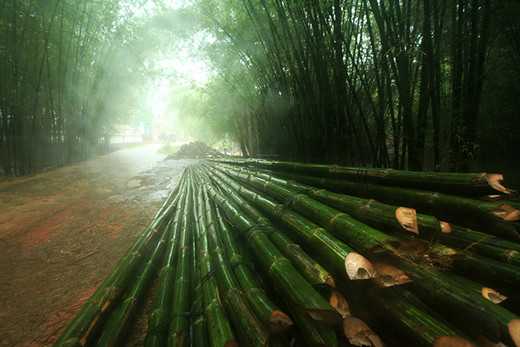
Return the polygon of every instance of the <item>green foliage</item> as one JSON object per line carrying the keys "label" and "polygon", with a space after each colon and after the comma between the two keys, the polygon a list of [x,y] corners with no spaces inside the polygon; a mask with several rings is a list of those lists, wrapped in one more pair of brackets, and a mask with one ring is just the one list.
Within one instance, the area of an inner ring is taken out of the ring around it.
{"label": "green foliage", "polygon": [[45,1],[12,0],[3,2],[0,8],[0,171],[21,174],[36,171],[46,166],[57,166],[87,158],[95,151],[101,138],[110,133],[115,126],[129,120],[138,106],[137,101],[143,93],[148,71],[141,58],[141,48],[146,49],[144,38],[139,36],[144,20],[135,14],[145,1],[98,1],[60,0]]}
{"label": "green foliage", "polygon": [[[203,17],[199,25],[200,32],[209,33],[214,39],[201,47],[201,51],[218,75],[219,82],[212,80],[209,85],[217,83],[220,90],[228,90],[227,97],[221,92],[221,103],[232,103],[231,112],[235,136],[249,154],[276,153],[283,158],[304,161],[356,164],[430,170],[467,170],[485,157],[499,133],[492,120],[500,119],[514,126],[506,131],[515,139],[519,128],[511,109],[517,107],[517,101],[510,99],[506,101],[507,116],[498,111],[501,102],[482,97],[486,91],[502,90],[501,95],[513,95],[518,83],[518,16],[507,15],[520,12],[517,2],[488,0],[462,1],[399,1],[387,0],[329,1],[197,0],[191,10]],[[205,107],[205,119],[222,120],[220,109]],[[200,100],[201,104],[214,102],[211,96]],[[513,84],[507,91],[500,86]],[[210,95],[213,90],[202,90]],[[506,66],[511,75],[506,76]]]}
{"label": "green foliage", "polygon": [[[433,1],[393,0],[318,1],[198,0],[173,8],[160,1],[9,0],[0,3],[0,173],[28,173],[44,166],[57,166],[88,157],[103,137],[121,123],[138,125],[139,121],[152,122],[154,110],[142,101],[157,79],[169,79],[172,85],[168,113],[179,117],[171,122],[195,139],[214,144],[225,137],[238,142],[246,155],[276,154],[280,159],[430,170],[467,170],[479,162],[488,162],[500,155],[514,160],[509,153],[517,153],[520,128],[517,115],[520,68],[519,17],[520,9],[516,0]],[[172,72],[167,60],[204,60],[212,71],[203,85],[185,71]]]}

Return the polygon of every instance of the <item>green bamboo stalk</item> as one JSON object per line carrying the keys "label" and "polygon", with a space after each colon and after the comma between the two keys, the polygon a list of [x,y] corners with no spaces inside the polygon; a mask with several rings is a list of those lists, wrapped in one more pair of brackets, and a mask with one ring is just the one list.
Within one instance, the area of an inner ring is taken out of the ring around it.
{"label": "green bamboo stalk", "polygon": [[316,346],[331,347],[338,346],[338,339],[333,327],[314,322],[306,316],[302,315],[292,308],[288,306],[288,310],[293,318],[299,331],[298,338],[302,338],[297,342],[299,342],[308,346]]}
{"label": "green bamboo stalk", "polygon": [[[198,192],[193,167],[191,166],[186,169],[190,174],[190,180],[191,194],[189,197],[192,202],[192,228],[190,245],[191,249],[190,263],[191,267],[190,280],[192,298],[190,321],[190,345],[205,346],[225,346],[229,341],[232,346],[236,346],[229,324],[220,307],[214,306],[209,307],[208,300],[213,301],[213,297],[217,295],[216,290],[208,293],[204,293],[203,286],[203,277],[205,273],[203,268],[208,261],[211,265],[211,259],[204,259],[204,246],[199,242],[202,231],[198,222]],[[215,331],[215,327],[222,328],[222,331]],[[211,322],[212,318],[216,321]]]}
{"label": "green bamboo stalk", "polygon": [[177,195],[178,190],[174,189],[171,193],[159,211],[140,237],[134,243],[108,276],[86,303],[55,343],[54,346],[65,346],[84,345],[97,331],[103,324],[119,299],[141,263],[144,256],[149,252],[155,241],[157,234],[166,228],[166,224],[176,207],[172,202]]}
{"label": "green bamboo stalk", "polygon": [[[148,319],[148,329],[145,343],[145,347],[164,346],[167,340],[168,326],[171,305],[173,286],[175,274],[175,268],[179,241],[179,237],[182,221],[181,219],[184,212],[186,200],[186,188],[181,189],[182,198],[179,199],[178,208],[172,221],[172,229],[171,236],[168,241],[164,259],[160,273],[158,287],[155,297],[153,309]],[[183,178],[182,182],[186,181]]]}
{"label": "green bamboo stalk", "polygon": [[[434,268],[416,266],[401,259],[391,259],[398,267],[406,271],[413,280],[414,290],[425,302],[432,306],[447,319],[474,338],[479,338],[475,335],[475,331],[496,342],[501,341],[516,346],[520,346],[520,318],[514,314],[490,301],[479,294],[461,285],[461,280],[457,280],[455,275],[447,275]],[[465,316],[465,324],[460,324],[460,314]]]}
{"label": "green bamboo stalk", "polygon": [[217,177],[242,195],[246,199],[266,213],[271,217],[279,219],[292,233],[301,243],[306,245],[327,268],[332,270],[337,276],[341,278],[346,276],[351,279],[365,279],[372,278],[375,272],[370,262],[357,253],[350,247],[332,235],[322,228],[290,210],[286,210],[280,217],[280,212],[283,208],[282,204],[277,203],[263,195],[258,194],[251,190],[239,185],[228,177],[215,169],[211,169],[213,177]]}
{"label": "green bamboo stalk", "polygon": [[334,178],[356,182],[363,181],[369,183],[397,186],[404,186],[427,190],[433,190],[441,192],[478,197],[488,195],[510,198],[516,196],[516,191],[504,187],[500,183],[503,179],[502,174],[478,173],[448,173],[428,172],[406,171],[390,169],[366,168],[349,167],[333,165],[311,164],[305,164],[293,162],[273,161],[258,159],[242,159],[238,160],[220,159],[214,161],[224,162],[236,165],[249,166],[266,169],[321,177]]}
{"label": "green bamboo stalk", "polygon": [[301,249],[301,247],[271,224],[270,220],[264,216],[255,208],[249,204],[224,182],[221,179],[218,183],[223,192],[235,203],[238,208],[259,225],[266,226],[268,234],[272,241],[282,253],[286,256],[305,279],[313,286],[335,286],[334,277],[317,262]]}
{"label": "green bamboo stalk", "polygon": [[171,229],[171,222],[163,232],[159,241],[149,256],[145,263],[140,266],[132,286],[124,297],[123,300],[111,315],[104,327],[96,343],[99,346],[114,346],[118,345],[129,324],[135,313],[145,291],[151,282],[150,280],[156,269],[157,264],[163,256],[167,239]]}
{"label": "green bamboo stalk", "polygon": [[262,231],[255,228],[255,223],[237,210],[222,194],[218,193],[214,187],[208,187],[208,192],[211,198],[224,210],[227,217],[234,226],[246,237],[248,244],[255,252],[263,267],[268,270],[269,276],[276,286],[290,298],[293,305],[298,306],[300,310],[310,316],[314,320],[327,324],[335,324],[342,318],[304,279],[291,264],[289,260],[283,256]]}
{"label": "green bamboo stalk", "polygon": [[[221,299],[228,313],[234,324],[242,342],[252,346],[262,346],[266,344],[268,339],[268,334],[263,325],[256,317],[247,303],[245,295],[239,287],[236,279],[230,266],[225,255],[225,251],[221,246],[213,209],[205,191],[203,189],[203,198],[199,215],[201,222],[206,225],[206,233],[211,254],[217,267],[214,267]],[[272,329],[279,333],[287,328],[288,326],[281,329]],[[271,313],[271,319],[277,314]]]}
{"label": "green bamboo stalk", "polygon": [[[189,338],[191,315],[191,303],[190,282],[191,278],[190,274],[191,270],[190,266],[191,256],[191,251],[190,244],[192,225],[191,227],[192,195],[191,185],[187,186],[187,198],[182,215],[179,243],[179,248],[177,255],[174,288],[172,294],[172,304],[170,312],[172,319],[169,325],[169,330],[167,342],[167,346],[183,346],[189,344]],[[189,175],[189,170],[184,173]]]}
{"label": "green bamboo stalk", "polygon": [[499,238],[490,234],[481,232],[456,225],[440,221],[436,217],[421,214],[417,214],[417,221],[419,236],[424,239],[430,240],[434,238],[441,243],[454,248],[473,251],[478,254],[498,261],[502,261],[513,265],[520,266],[520,244]]}
{"label": "green bamboo stalk", "polygon": [[[214,209],[207,193],[204,188],[204,199],[206,203],[207,220],[211,221],[208,225],[208,234],[210,238],[210,243],[213,243],[215,257],[222,263],[229,261],[234,264],[233,271],[236,278],[242,289],[241,291],[229,275],[225,275],[226,281],[224,282],[229,284],[223,291],[225,293],[229,291],[230,295],[224,295],[225,299],[224,302],[230,301],[230,304],[235,306],[231,309],[238,311],[235,313],[244,315],[241,319],[250,318],[250,323],[238,331],[241,332],[250,331],[247,329],[252,329],[251,336],[258,335],[263,340],[267,336],[261,327],[264,326],[271,332],[277,334],[284,332],[293,324],[290,318],[286,315],[266,296],[264,291],[260,287],[256,278],[248,264],[244,261],[236,241],[232,234],[228,228],[224,219],[221,214],[219,209]],[[242,297],[242,290],[248,303],[253,308],[255,315],[250,316],[246,305],[241,303]],[[217,272],[219,274],[227,268],[222,265]],[[259,317],[262,324],[258,325],[255,316]],[[255,339],[244,339],[247,341],[255,341]]]}
{"label": "green bamboo stalk", "polygon": [[[215,215],[214,219],[216,228],[222,241],[222,247],[217,249],[222,262],[224,259],[224,252],[226,253],[226,257],[230,262],[239,264],[233,267],[235,276],[242,290],[235,286],[230,288],[230,294],[226,295],[226,300],[237,302],[242,291],[247,299],[247,303],[252,307],[255,314],[259,319],[262,326],[267,328],[271,332],[276,334],[284,332],[293,324],[290,318],[276,305],[267,297],[264,291],[260,286],[251,268],[247,265],[240,251],[240,248],[234,239],[219,209],[214,209]],[[246,309],[246,305],[240,304],[238,313],[242,312]],[[259,329],[253,324],[251,325],[256,329]]]}
{"label": "green bamboo stalk", "polygon": [[227,171],[227,174],[260,190],[271,195],[279,200],[289,202],[288,206],[293,208],[296,212],[305,216],[322,227],[326,228],[335,236],[345,242],[359,252],[364,253],[375,250],[396,252],[395,244],[399,245],[400,241],[355,219],[348,215],[312,199],[304,194],[304,193],[294,189],[289,189],[278,183],[279,179],[260,173],[256,175],[251,171],[243,169],[239,171],[232,169]]}
{"label": "green bamboo stalk", "polygon": [[[201,275],[198,266],[198,261],[194,258],[198,255],[197,244],[194,239],[195,235],[193,235],[191,246],[191,254],[192,256],[190,261],[191,265],[191,292],[193,293],[192,300],[190,320],[190,332],[191,344],[197,344],[197,346],[210,346],[209,340],[213,346],[221,346],[222,344],[220,337],[226,337],[230,332],[230,327],[223,323],[223,336],[216,336],[212,336],[216,340],[211,340],[210,331],[206,331],[211,327],[208,323],[211,319],[215,319],[219,323],[211,325],[213,329],[217,326],[221,323],[221,311],[214,315],[213,314],[215,310],[204,308],[204,298],[201,286]],[[234,341],[230,341],[232,346],[234,345]]]}
{"label": "green bamboo stalk", "polygon": [[[418,277],[420,273],[423,276],[418,279],[415,282],[424,287],[427,293],[435,297],[435,276],[439,273],[429,268],[427,272],[416,264],[407,261],[401,258],[396,258],[399,262],[398,267]],[[506,313],[502,311],[494,312],[503,318],[501,327],[503,336],[507,336],[510,341],[515,340],[518,333],[518,327],[520,321],[508,311],[504,310]],[[238,173],[234,173],[232,169],[230,174],[234,174],[243,181],[246,181],[256,186],[260,189],[265,189],[274,194],[278,194],[283,197],[288,194],[278,187],[270,191],[269,188],[274,185],[273,182]],[[472,298],[461,296],[461,300],[453,299],[452,303],[461,313],[464,309],[465,303],[469,300],[475,300],[470,306],[474,313],[482,319],[484,315],[479,310],[480,308],[479,303],[485,305],[489,304],[481,296],[475,297],[475,294]],[[301,209],[307,214],[321,222],[330,225],[330,222],[334,222],[334,213],[328,213],[329,221],[325,220],[323,215],[315,215],[313,210],[309,206],[305,209]],[[299,203],[306,203],[306,199],[299,199],[297,195],[292,204],[296,209]],[[460,288],[456,287],[452,289],[454,293],[464,291]],[[505,316],[512,315],[507,322]],[[510,326],[511,333],[507,332],[508,326]],[[445,288],[447,294],[451,287]],[[483,328],[486,325],[482,322],[480,322]],[[426,282],[432,285],[426,287]],[[447,295],[450,298],[454,298],[451,292],[451,297]],[[337,221],[342,217],[336,217]],[[331,225],[331,230],[335,227]],[[313,203],[308,204],[312,207]],[[488,332],[490,333],[491,329]]]}
{"label": "green bamboo stalk", "polygon": [[[455,272],[483,282],[491,286],[502,284],[509,286],[516,286],[520,285],[520,267],[491,259],[469,252],[465,252],[461,255],[455,256],[453,260],[452,267]],[[440,249],[440,252],[445,252],[453,249],[440,245],[436,245],[433,250]]]}
{"label": "green bamboo stalk", "polygon": [[[406,337],[411,345],[418,346],[435,346],[435,342],[441,337],[458,336],[465,339],[465,335],[447,323],[437,314],[410,293],[399,286],[395,287],[368,291],[368,297],[377,308],[384,311],[384,315],[389,324],[401,331],[401,335]],[[471,343],[466,340],[468,347]]]}
{"label": "green bamboo stalk", "polygon": [[307,185],[294,181],[289,181],[269,176],[266,173],[260,177],[266,177],[289,189],[299,190],[304,190],[306,194],[315,200],[334,208],[335,209],[347,213],[358,220],[379,230],[393,230],[401,232],[405,230],[409,233],[418,233],[415,210],[403,207],[381,203],[372,199],[367,199],[333,192]]}
{"label": "green bamboo stalk", "polygon": [[461,288],[464,288],[466,291],[470,291],[487,299],[496,304],[499,304],[507,298],[493,288],[487,287],[478,282],[465,278],[459,275],[444,271],[442,274],[455,283]]}
{"label": "green bamboo stalk", "polygon": [[198,276],[198,282],[203,300],[207,326],[208,336],[212,346],[238,346],[233,333],[231,325],[221,306],[220,299],[218,293],[218,286],[214,277],[210,276],[214,268],[212,257],[210,252],[207,234],[206,221],[206,216],[204,208],[204,201],[202,189],[193,187],[195,194],[195,206],[197,209],[197,218],[195,218],[195,225],[197,250]]}
{"label": "green bamboo stalk", "polygon": [[[336,193],[329,192],[323,189],[319,190],[313,187],[280,179],[276,179],[276,183],[285,187],[299,190],[304,189],[308,190],[307,194],[314,199],[339,210],[348,213],[360,221],[368,225],[381,230],[393,230],[402,231],[406,228],[410,231],[414,232],[418,230],[415,211],[408,211],[409,217],[407,221],[400,217],[402,208],[377,202],[373,200],[366,200]],[[459,253],[448,247],[437,244],[432,251],[442,255],[453,255],[451,265],[459,272],[471,274],[473,278],[480,279],[484,278],[489,281],[498,280],[511,285],[519,284],[520,276],[520,269],[515,266],[507,266],[500,262],[467,252]],[[422,221],[427,220],[429,216],[420,216]],[[443,227],[439,223],[439,228]]]}
{"label": "green bamboo stalk", "polygon": [[512,208],[507,203],[495,202],[485,202],[473,199],[429,191],[417,190],[409,188],[385,186],[363,182],[352,182],[293,174],[288,174],[277,172],[277,176],[290,179],[316,187],[324,188],[349,194],[374,199],[384,203],[398,205],[413,208],[421,213],[433,215],[442,220],[486,232],[517,242],[520,238],[514,225],[509,222],[519,219],[519,211]]}

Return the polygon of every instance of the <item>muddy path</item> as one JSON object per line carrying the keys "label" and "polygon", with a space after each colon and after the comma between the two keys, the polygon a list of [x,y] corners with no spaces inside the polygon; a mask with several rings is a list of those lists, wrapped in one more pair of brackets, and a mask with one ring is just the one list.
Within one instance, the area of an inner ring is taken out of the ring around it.
{"label": "muddy path", "polygon": [[[86,162],[37,175],[0,183],[0,346],[40,346],[51,345],[119,260],[138,235],[142,233],[180,178],[184,168],[195,161],[191,160],[163,160],[165,156],[156,154],[158,146],[150,145],[107,154]],[[136,331],[128,344],[141,345],[142,331]]]}

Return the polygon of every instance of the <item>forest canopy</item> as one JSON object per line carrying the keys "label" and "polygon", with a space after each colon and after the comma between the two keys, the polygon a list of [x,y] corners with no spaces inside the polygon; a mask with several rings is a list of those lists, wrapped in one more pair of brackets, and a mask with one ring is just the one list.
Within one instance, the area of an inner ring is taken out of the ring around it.
{"label": "forest canopy", "polygon": [[[150,112],[146,100],[150,88],[161,79],[170,79],[167,110],[198,131],[193,136],[214,141],[229,136],[240,144],[244,154],[302,161],[419,170],[464,171],[518,165],[520,126],[520,3],[515,0],[414,0],[301,1],[229,0],[158,1],[8,0],[0,3],[0,166],[3,173],[29,173],[47,165],[62,165],[90,157],[115,126]],[[203,62],[209,71],[204,82],[161,69],[161,61],[178,56],[183,52]]]}

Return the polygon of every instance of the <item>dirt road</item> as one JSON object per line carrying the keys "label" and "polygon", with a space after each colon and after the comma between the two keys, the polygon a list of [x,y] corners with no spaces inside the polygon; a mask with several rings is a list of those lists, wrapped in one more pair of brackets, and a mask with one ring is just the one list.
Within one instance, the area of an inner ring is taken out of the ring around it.
{"label": "dirt road", "polygon": [[165,156],[157,154],[158,145],[150,145],[142,147],[124,150],[101,156],[87,162],[37,175],[0,183],[0,346],[39,346],[52,344],[136,238],[146,227],[180,178],[184,168],[195,161],[191,160],[163,160]]}

